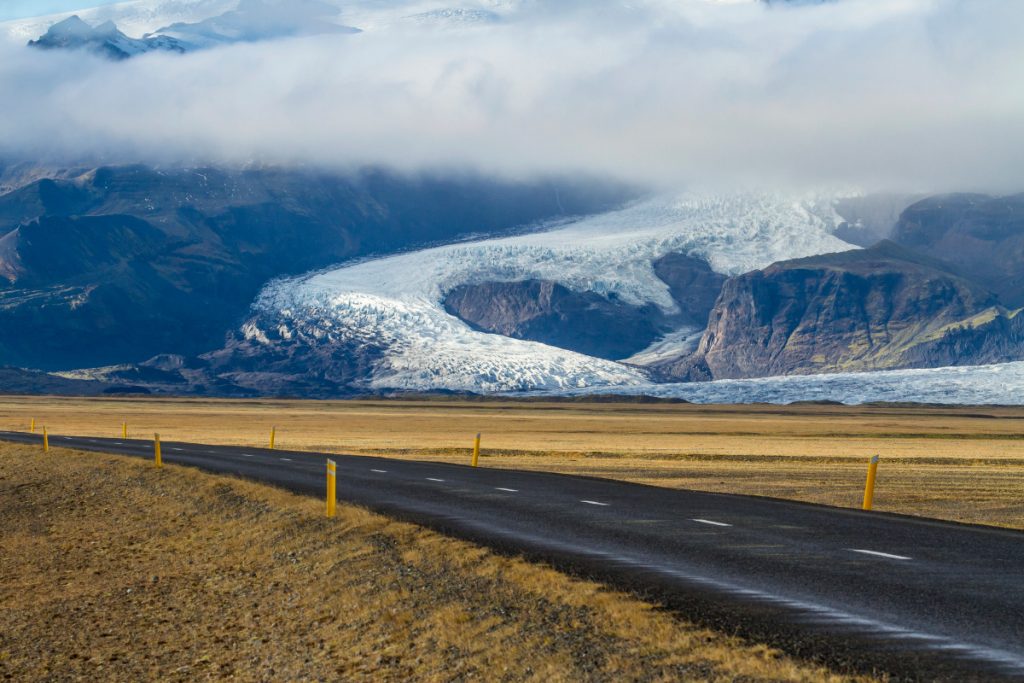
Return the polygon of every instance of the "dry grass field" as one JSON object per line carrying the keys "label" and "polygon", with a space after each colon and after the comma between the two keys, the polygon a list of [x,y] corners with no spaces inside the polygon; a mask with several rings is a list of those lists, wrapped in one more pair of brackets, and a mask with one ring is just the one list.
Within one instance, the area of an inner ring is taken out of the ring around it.
{"label": "dry grass field", "polygon": [[675,404],[415,400],[369,401],[249,401],[174,399],[0,397],[0,429],[27,431],[32,416],[55,433],[119,437],[122,420],[128,421],[131,438],[151,438],[156,431],[165,439],[227,444],[266,445],[271,425],[277,425],[277,446],[288,449],[374,454],[402,458],[468,462],[474,433],[483,432],[482,466],[544,470],[613,478],[663,486],[780,497],[843,506],[860,506],[867,459],[876,453],[882,457],[874,509],[961,521],[1024,528],[1024,408],[856,407],[813,405],[777,406],[702,406]]}
{"label": "dry grass field", "polygon": [[787,658],[774,650],[701,628],[629,596],[518,559],[495,556],[481,548],[344,505],[334,519],[323,518],[322,502],[251,483],[172,466],[158,470],[143,461],[55,448],[45,456],[37,446],[0,445],[0,679],[61,681],[332,680],[401,681],[501,680],[506,681],[831,681],[854,680]]}

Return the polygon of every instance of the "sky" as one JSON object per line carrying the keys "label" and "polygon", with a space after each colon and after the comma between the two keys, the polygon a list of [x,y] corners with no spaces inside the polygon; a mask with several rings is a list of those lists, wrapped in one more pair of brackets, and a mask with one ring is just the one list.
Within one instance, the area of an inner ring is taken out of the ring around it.
{"label": "sky", "polygon": [[[502,21],[451,29],[421,20],[371,23],[359,0],[350,0],[338,20],[367,29],[356,35],[326,35],[245,43],[182,55],[156,54],[117,63],[72,52],[27,50],[23,40],[0,42],[0,158],[54,162],[259,163],[349,166],[375,164],[410,170],[469,169],[515,177],[560,173],[588,173],[670,188],[698,183],[861,187],[897,191],[1024,191],[1024,2],[1013,0],[849,0],[799,7],[702,0],[561,0],[465,0],[497,11]],[[395,0],[398,18],[432,7],[430,0]],[[301,16],[300,3],[317,20],[316,3],[288,0],[289,15]],[[267,16],[252,16],[252,26],[267,27]]]}
{"label": "sky", "polygon": [[44,15],[53,13],[78,10],[84,8],[89,8],[113,3],[120,0],[0,0],[0,21],[28,17]]}

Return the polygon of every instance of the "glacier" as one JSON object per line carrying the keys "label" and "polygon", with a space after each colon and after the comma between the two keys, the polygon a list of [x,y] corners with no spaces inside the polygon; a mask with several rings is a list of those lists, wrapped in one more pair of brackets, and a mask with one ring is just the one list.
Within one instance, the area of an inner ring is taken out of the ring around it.
{"label": "glacier", "polygon": [[608,393],[678,399],[700,404],[753,403],[784,404],[815,401],[841,403],[851,405],[870,403],[904,403],[962,405],[1024,405],[1024,361],[1000,364],[870,372],[783,376],[738,380],[719,380],[708,382],[651,384],[641,387],[619,387],[610,392],[594,388],[558,393],[581,396]]}
{"label": "glacier", "polygon": [[[482,392],[545,391],[649,387],[651,383],[642,368],[540,344],[477,331],[443,309],[444,295],[461,284],[538,279],[555,281],[575,291],[592,291],[638,305],[652,303],[671,313],[677,309],[666,284],[655,275],[652,262],[667,253],[679,252],[705,260],[717,271],[732,276],[776,261],[856,248],[832,234],[842,220],[832,209],[836,194],[737,193],[726,195],[695,192],[647,199],[621,209],[524,234],[443,246],[351,264],[323,272],[269,283],[254,304],[259,324],[272,328],[277,337],[310,344],[373,343],[384,347],[384,353],[365,385],[366,389],[441,390]],[[252,322],[244,333],[250,340],[266,340],[265,331]]]}
{"label": "glacier", "polygon": [[[363,388],[370,390],[443,390],[523,396],[643,395],[702,403],[791,403],[801,401],[826,401],[842,403],[907,402],[946,404],[1024,404],[1024,362],[977,366],[775,377],[691,383],[653,383],[638,364],[693,346],[693,330],[680,330],[621,364],[539,344],[476,331],[443,309],[444,294],[461,284],[534,278],[554,280],[572,289],[613,293],[632,303],[654,303],[667,309],[675,307],[664,283],[653,274],[652,261],[669,252],[682,252],[705,259],[717,271],[731,276],[781,260],[857,248],[836,238],[833,232],[842,219],[831,209],[835,200],[850,193],[718,195],[695,193],[651,198],[614,211],[525,234],[449,245],[344,265],[326,271],[269,283],[256,301],[257,321],[273,327],[274,336],[316,344],[352,341],[382,344],[387,350]],[[252,322],[245,335],[272,343]]]}

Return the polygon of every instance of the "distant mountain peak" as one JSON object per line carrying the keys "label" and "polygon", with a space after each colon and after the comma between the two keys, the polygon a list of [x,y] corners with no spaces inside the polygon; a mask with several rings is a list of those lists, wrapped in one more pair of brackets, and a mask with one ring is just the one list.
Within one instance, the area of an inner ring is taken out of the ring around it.
{"label": "distant mountain peak", "polygon": [[92,29],[94,35],[118,35],[116,34],[124,35],[118,28],[114,22],[109,19]]}
{"label": "distant mountain peak", "polygon": [[53,24],[43,37],[64,37],[79,36],[83,37],[91,34],[93,30],[91,26],[84,21],[77,15],[73,15],[64,20]]}
{"label": "distant mountain peak", "polygon": [[251,42],[310,35],[359,33],[359,29],[337,23],[338,7],[316,0],[242,0],[234,9],[194,22],[183,21],[172,23],[139,38],[132,38],[123,33],[114,22],[109,20],[94,26],[75,15],[54,24],[38,39],[29,41],[29,46],[46,49],[84,49],[118,61],[149,52],[164,51],[181,53],[233,43]]}
{"label": "distant mountain peak", "polygon": [[94,27],[84,21],[76,14],[64,20],[54,23],[41,38],[28,42],[28,46],[43,49],[75,49],[86,50],[114,60],[121,60],[152,51],[165,51],[181,53],[190,49],[187,43],[170,37],[160,36],[135,39],[129,37],[119,30],[114,22],[107,21]]}

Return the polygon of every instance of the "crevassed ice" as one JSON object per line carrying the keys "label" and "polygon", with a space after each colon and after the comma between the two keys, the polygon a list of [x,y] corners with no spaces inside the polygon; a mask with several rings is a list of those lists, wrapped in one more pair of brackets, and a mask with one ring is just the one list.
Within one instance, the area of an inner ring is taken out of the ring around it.
{"label": "crevassed ice", "polygon": [[716,271],[732,274],[766,266],[774,261],[855,248],[831,235],[840,221],[832,209],[832,198],[815,195],[741,194],[726,196],[694,194],[646,200],[617,211],[591,217],[545,232],[445,246],[350,265],[321,273],[271,283],[257,299],[256,309],[286,331],[294,328],[302,338],[329,344],[332,340],[377,342],[387,349],[368,384],[373,388],[442,389],[475,391],[562,390],[596,387],[639,387],[649,384],[644,373],[633,367],[539,344],[476,331],[443,310],[444,295],[458,285],[492,281],[553,280],[575,290],[617,295],[632,304],[653,303],[668,311],[676,309],[666,286],[655,274],[651,262],[670,252],[682,252],[706,259]]}
{"label": "crevassed ice", "polygon": [[[921,369],[774,377],[739,380],[723,380],[695,383],[654,384],[643,387],[618,387],[614,393],[650,395],[667,398],[679,398],[696,403],[762,403],[785,404],[797,401],[835,401],[847,404],[859,404],[877,402],[907,402],[968,405],[1024,405],[1024,361],[999,364]],[[559,392],[580,395],[596,392],[592,389]]]}

